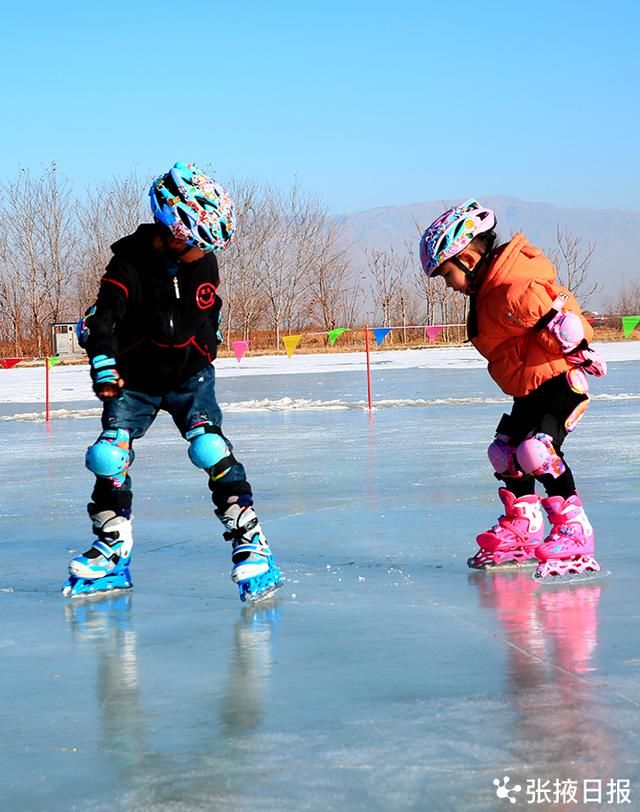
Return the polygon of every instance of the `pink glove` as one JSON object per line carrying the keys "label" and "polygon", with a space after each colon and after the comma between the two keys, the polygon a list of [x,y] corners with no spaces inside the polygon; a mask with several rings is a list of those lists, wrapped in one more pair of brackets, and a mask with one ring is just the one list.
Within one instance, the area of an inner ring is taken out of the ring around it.
{"label": "pink glove", "polygon": [[607,370],[607,364],[603,357],[595,350],[587,348],[570,353],[566,355],[567,360],[576,366],[583,368],[586,373],[598,377],[606,376]]}

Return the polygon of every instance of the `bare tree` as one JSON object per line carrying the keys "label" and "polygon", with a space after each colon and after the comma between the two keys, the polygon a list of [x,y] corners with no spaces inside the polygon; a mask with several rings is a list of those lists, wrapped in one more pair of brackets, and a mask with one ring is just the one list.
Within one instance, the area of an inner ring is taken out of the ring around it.
{"label": "bare tree", "polygon": [[364,253],[367,263],[368,270],[371,278],[371,293],[373,301],[381,315],[383,326],[391,326],[392,306],[396,295],[397,273],[396,258],[393,247],[385,250],[373,249],[364,249]]}
{"label": "bare tree", "polygon": [[150,219],[149,208],[144,199],[148,184],[134,173],[129,176],[119,177],[93,187],[87,192],[86,199],[75,208],[81,231],[82,268],[78,275],[76,290],[76,312],[81,313],[95,298],[99,281],[112,255],[111,246],[116,240],[133,232],[140,223]]}
{"label": "bare tree", "polygon": [[274,334],[275,346],[279,347],[282,330],[298,328],[303,311],[303,304],[309,288],[311,274],[318,264],[319,234],[325,226],[326,215],[319,203],[313,198],[304,196],[295,182],[286,195],[272,189],[268,191],[261,210],[269,236],[263,243],[258,266],[259,285],[265,296],[270,327]]}
{"label": "bare tree", "polygon": [[351,265],[341,226],[329,223],[325,211],[319,211],[317,217],[317,222],[313,234],[312,256],[308,265],[309,270],[308,287],[308,313],[312,320],[328,331],[338,326],[338,319],[343,318],[344,305],[348,309],[349,291],[353,289],[351,277]]}
{"label": "bare tree", "polygon": [[589,243],[584,249],[582,245],[582,238],[565,229],[563,232],[558,224],[556,231],[556,247],[548,253],[558,272],[558,276],[561,282],[578,300],[583,308],[592,296],[601,291],[602,286],[590,280],[588,273],[592,258],[596,247],[595,243]]}
{"label": "bare tree", "polygon": [[[363,317],[363,307],[364,293],[361,279],[353,279],[348,288],[343,288],[338,295],[335,304],[335,326],[349,325],[350,326],[362,323]],[[353,335],[351,339],[353,342]]]}
{"label": "bare tree", "polygon": [[[393,246],[384,250],[369,249],[364,251],[371,279],[371,295],[385,326],[398,326],[404,328],[421,318],[419,302],[416,287],[412,282],[410,276],[410,269],[413,262],[410,244],[405,243],[404,251],[397,249]],[[400,341],[406,342],[407,331],[403,328],[400,332]]]}
{"label": "bare tree", "polygon": [[16,180],[0,186],[3,200],[0,210],[6,246],[12,247],[3,254],[3,299],[13,310],[13,323],[17,326],[19,302],[22,309],[20,320],[34,342],[36,355],[43,355],[48,349],[49,323],[60,319],[63,309],[67,306],[68,295],[78,262],[77,233],[73,217],[74,201],[68,181],[58,173],[56,164],[52,163],[40,176],[33,178],[27,170],[21,170]]}
{"label": "bare tree", "polygon": [[607,305],[609,313],[621,316],[624,315],[640,315],[640,281],[634,280],[630,282],[623,281],[621,288],[618,294],[615,298],[609,298]]}
{"label": "bare tree", "polygon": [[232,186],[232,195],[235,202],[237,222],[235,238],[225,253],[219,258],[221,278],[221,293],[225,308],[226,333],[230,334],[233,329],[239,330],[244,340],[248,339],[251,330],[256,328],[264,319],[266,304],[264,295],[259,285],[259,266],[261,259],[262,246],[269,237],[268,219],[262,215],[263,188],[253,181],[236,181]]}
{"label": "bare tree", "polygon": [[[8,262],[8,248],[5,234],[0,231],[0,341],[10,343],[16,356],[22,355],[23,322],[25,317],[25,307],[21,297],[21,286],[15,274],[14,265]],[[0,223],[0,229],[4,224]]]}
{"label": "bare tree", "polygon": [[400,332],[400,341],[405,344],[407,340],[407,326],[415,324],[419,317],[419,299],[416,291],[409,277],[409,269],[412,261],[409,252],[396,256],[396,279],[394,295],[391,310],[391,318],[394,324],[403,328]]}

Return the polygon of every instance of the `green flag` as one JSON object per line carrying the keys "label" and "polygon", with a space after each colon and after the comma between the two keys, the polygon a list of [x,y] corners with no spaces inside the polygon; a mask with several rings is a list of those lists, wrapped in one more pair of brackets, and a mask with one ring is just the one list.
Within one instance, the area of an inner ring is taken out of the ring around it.
{"label": "green flag", "polygon": [[329,341],[332,346],[334,345],[336,340],[344,333],[348,331],[348,328],[335,328],[328,331],[327,334],[329,338]]}
{"label": "green flag", "polygon": [[51,356],[46,358],[49,367],[51,368],[52,367],[59,363],[61,359],[60,358],[59,356]]}
{"label": "green flag", "polygon": [[635,328],[640,322],[640,316],[621,316],[623,330],[623,334],[624,338],[628,338]]}

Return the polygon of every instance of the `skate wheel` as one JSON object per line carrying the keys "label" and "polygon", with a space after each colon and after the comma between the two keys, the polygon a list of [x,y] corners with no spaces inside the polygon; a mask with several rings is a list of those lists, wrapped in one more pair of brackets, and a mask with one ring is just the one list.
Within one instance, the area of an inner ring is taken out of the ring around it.
{"label": "skate wheel", "polygon": [[256,603],[265,600],[282,586],[284,580],[280,571],[271,558],[269,560],[269,569],[263,574],[255,578],[249,579],[238,583],[241,602],[250,603]]}
{"label": "skate wheel", "polygon": [[248,591],[240,594],[241,601],[249,605],[254,605],[260,603],[265,602],[270,598],[282,587],[282,583],[276,584],[258,593],[252,593]]}
{"label": "skate wheel", "polygon": [[63,585],[62,590],[63,596],[71,598],[86,597],[109,594],[118,591],[130,589],[133,585],[129,570],[125,569],[115,575],[111,575],[98,579],[84,579],[71,575]]}
{"label": "skate wheel", "polygon": [[585,584],[603,579],[611,575],[611,571],[601,569],[598,571],[587,571],[580,573],[570,573],[562,575],[550,575],[544,576],[535,571],[532,575],[532,580],[541,586],[548,587],[564,585],[569,586],[575,584]]}

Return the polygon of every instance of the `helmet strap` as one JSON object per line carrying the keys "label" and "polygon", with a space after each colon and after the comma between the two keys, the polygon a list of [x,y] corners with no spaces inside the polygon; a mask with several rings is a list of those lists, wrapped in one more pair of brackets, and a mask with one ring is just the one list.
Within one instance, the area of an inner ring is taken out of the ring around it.
{"label": "helmet strap", "polygon": [[484,256],[481,258],[474,269],[468,268],[456,255],[448,260],[452,263],[465,274],[468,280],[468,291],[470,296],[473,297],[477,289],[476,280],[477,267],[483,263]]}
{"label": "helmet strap", "polygon": [[476,271],[469,268],[456,256],[454,256],[449,259],[453,264],[461,270],[472,280],[475,276]]}
{"label": "helmet strap", "polygon": [[488,249],[483,253],[473,269],[468,268],[457,256],[451,257],[450,260],[457,267],[465,273],[469,280],[471,293],[474,294],[479,286],[479,280],[478,276],[481,270],[482,272],[490,260],[493,252]]}

